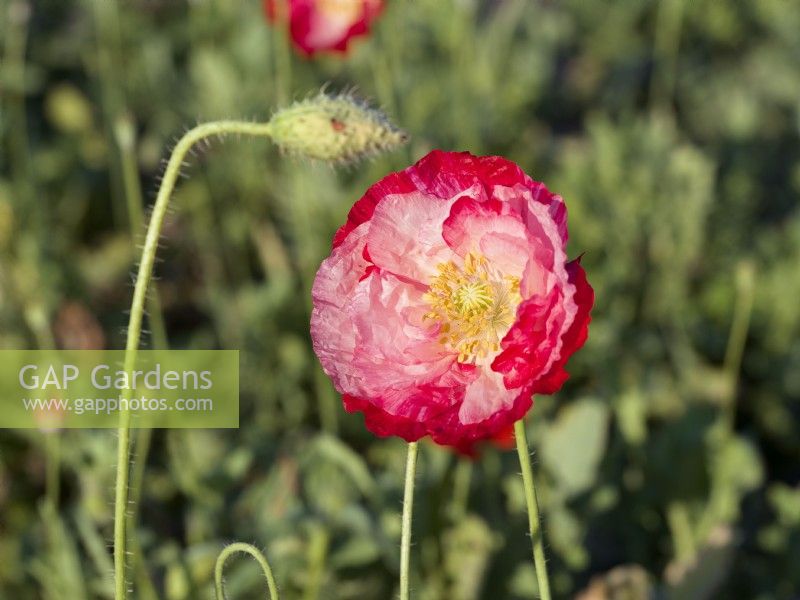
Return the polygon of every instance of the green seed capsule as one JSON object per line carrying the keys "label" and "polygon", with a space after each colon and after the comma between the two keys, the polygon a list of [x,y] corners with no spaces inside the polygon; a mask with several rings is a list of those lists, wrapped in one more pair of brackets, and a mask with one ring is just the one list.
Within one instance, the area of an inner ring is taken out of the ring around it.
{"label": "green seed capsule", "polygon": [[290,154],[331,162],[352,162],[394,149],[407,141],[408,135],[393,125],[384,113],[347,94],[333,96],[321,93],[316,97],[296,103],[275,113],[270,121],[272,139],[282,150]]}

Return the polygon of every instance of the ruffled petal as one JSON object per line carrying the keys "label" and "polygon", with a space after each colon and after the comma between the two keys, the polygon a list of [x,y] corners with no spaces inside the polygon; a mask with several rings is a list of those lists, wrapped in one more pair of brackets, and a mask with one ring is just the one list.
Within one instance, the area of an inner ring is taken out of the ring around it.
{"label": "ruffled petal", "polygon": [[436,272],[437,265],[450,260],[455,256],[442,237],[442,225],[449,214],[452,201],[430,197],[418,192],[401,195],[393,195],[385,198],[374,210],[367,239],[367,250],[372,261],[380,268],[427,286]]}
{"label": "ruffled petal", "polygon": [[333,249],[340,245],[355,228],[371,219],[374,213],[375,208],[381,200],[390,196],[407,194],[418,190],[407,171],[393,172],[370,187],[361,199],[356,202],[348,213],[347,220],[343,226],[338,229],[333,239]]}
{"label": "ruffled petal", "polygon": [[369,265],[363,256],[363,252],[368,225],[363,224],[322,263],[316,275],[312,290],[313,307],[310,325],[313,348],[325,372],[335,383],[337,387],[348,387],[346,383],[351,377],[355,346],[356,332],[350,315],[347,310],[354,292]]}
{"label": "ruffled petal", "polygon": [[488,199],[486,187],[481,177],[483,157],[477,157],[467,152],[446,152],[435,149],[406,171],[418,189],[431,197],[450,198],[461,195],[467,190],[474,189],[472,196],[477,200],[484,200]]}
{"label": "ruffled petal", "polygon": [[[532,395],[529,387],[510,391],[497,388],[497,379],[480,377],[470,384],[447,387],[424,386],[403,392],[401,401],[384,396],[368,399],[345,395],[343,399],[347,412],[360,412],[364,414],[366,427],[374,434],[383,437],[395,435],[409,441],[415,441],[429,434],[436,443],[455,448],[458,452],[470,456],[474,456],[480,443],[505,436],[516,421],[522,418],[532,405]],[[470,403],[477,403],[481,398],[490,399],[485,394],[497,392],[501,394],[503,399],[495,405],[496,411],[487,414],[486,418],[465,423],[460,418],[468,389],[472,387]],[[399,393],[391,390],[390,395]]]}
{"label": "ruffled petal", "polygon": [[575,286],[575,292],[573,300],[577,306],[577,311],[569,327],[562,337],[559,355],[547,373],[537,383],[534,393],[549,394],[557,392],[570,375],[564,368],[570,356],[583,346],[588,337],[588,330],[591,319],[591,311],[594,301],[594,292],[587,280],[585,271],[580,264],[580,258],[568,263],[567,267],[570,283]]}
{"label": "ruffled petal", "polygon": [[501,409],[492,413],[484,420],[472,423],[462,423],[453,412],[446,413],[435,421],[428,424],[429,431],[433,440],[439,444],[453,447],[461,453],[468,455],[474,455],[480,443],[497,437],[525,415],[532,405],[533,399],[530,386],[505,392]]}
{"label": "ruffled petal", "polygon": [[547,394],[556,392],[569,376],[564,367],[569,357],[585,342],[593,299],[593,291],[586,279],[584,271],[577,260],[568,264],[567,270],[569,279],[567,286],[555,286],[547,296],[537,295],[522,303],[518,309],[516,321],[501,343],[502,352],[492,362],[492,369],[504,375],[505,385],[509,388],[532,384],[532,392]]}
{"label": "ruffled petal", "polygon": [[517,392],[508,390],[505,386],[501,374],[488,369],[481,369],[480,376],[468,385],[465,391],[465,395],[458,412],[458,420],[460,425],[471,425],[487,420],[494,414],[508,409],[513,403]]}
{"label": "ruffled petal", "polygon": [[379,407],[379,403],[374,404],[367,400],[345,394],[343,398],[344,407],[349,413],[359,412],[363,413],[365,420],[365,425],[369,431],[380,437],[398,436],[409,442],[417,441],[428,433],[423,423],[411,418],[391,414]]}
{"label": "ruffled petal", "polygon": [[[422,298],[425,288],[413,285],[381,270],[376,270],[359,284],[348,307],[355,332],[355,351],[350,365],[357,377],[358,385],[341,390],[356,396],[374,397],[385,395],[388,403],[397,401],[397,395],[387,395],[386,390],[410,390],[426,385],[453,385],[459,383],[460,373],[452,373],[456,363],[456,355],[439,343],[439,326],[424,320],[427,304]],[[400,413],[394,406],[385,406],[391,412]]]}
{"label": "ruffled petal", "polygon": [[462,258],[470,252],[480,252],[494,268],[507,275],[522,277],[533,250],[532,240],[528,237],[526,228],[518,216],[512,212],[508,204],[497,201],[480,202],[468,196],[464,196],[457,199],[452,206],[449,216],[443,223],[442,236],[453,251]]}

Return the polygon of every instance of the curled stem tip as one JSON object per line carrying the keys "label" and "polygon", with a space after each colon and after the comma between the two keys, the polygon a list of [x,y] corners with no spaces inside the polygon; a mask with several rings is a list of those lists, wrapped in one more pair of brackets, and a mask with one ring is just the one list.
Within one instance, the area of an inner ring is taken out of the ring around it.
{"label": "curled stem tip", "polygon": [[[151,279],[162,228],[170,199],[180,173],[181,166],[186,156],[195,144],[209,137],[233,134],[270,137],[270,125],[239,121],[219,121],[199,125],[187,132],[178,142],[171,153],[149,222],[136,280],[129,318],[124,365],[125,372],[132,372],[136,363],[141,335],[143,318],[149,283]],[[126,539],[126,518],[129,500],[130,456],[130,413],[126,410],[120,413],[118,432],[117,467],[115,493],[114,541],[115,600],[124,600],[128,597]],[[132,519],[129,526],[134,524]]]}
{"label": "curled stem tip", "polygon": [[[235,134],[269,138],[283,150],[293,154],[336,163],[352,162],[393,148],[407,141],[407,135],[395,127],[382,112],[369,107],[349,94],[330,95],[323,92],[312,98],[292,105],[275,113],[268,123],[227,120],[201,124],[186,132],[172,150],[149,221],[135,285],[126,341],[125,370],[130,373],[136,364],[148,287],[152,274],[162,228],[169,202],[185,158],[194,145],[209,138]],[[126,514],[129,498],[130,413],[123,411],[120,415],[115,498],[114,540],[115,600],[126,600],[128,593],[126,578]],[[221,555],[218,564],[218,581],[221,577],[221,564],[232,551],[249,552],[263,565],[273,599],[277,597],[268,564],[254,547],[244,544],[231,544]],[[129,142],[131,131],[121,122],[116,133],[122,146]],[[218,585],[218,598],[222,598],[221,581]]]}
{"label": "curled stem tip", "polygon": [[279,600],[279,596],[277,588],[270,565],[262,552],[253,545],[241,542],[238,542],[227,545],[218,556],[215,567],[215,582],[216,600],[226,600],[223,587],[223,571],[225,563],[231,555],[238,552],[248,554],[252,556],[260,566],[265,577],[269,593],[270,600]]}

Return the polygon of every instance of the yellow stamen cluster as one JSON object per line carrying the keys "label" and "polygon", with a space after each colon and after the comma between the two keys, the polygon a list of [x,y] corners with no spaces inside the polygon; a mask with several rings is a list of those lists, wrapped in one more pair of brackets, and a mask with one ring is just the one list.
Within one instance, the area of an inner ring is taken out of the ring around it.
{"label": "yellow stamen cluster", "polygon": [[521,300],[518,277],[503,275],[493,268],[483,256],[471,251],[465,258],[462,266],[450,261],[437,265],[438,274],[433,278],[425,297],[431,308],[424,318],[440,322],[441,343],[457,351],[459,362],[474,364],[499,350],[500,341],[514,322],[517,307]]}
{"label": "yellow stamen cluster", "polygon": [[316,7],[323,15],[334,18],[341,17],[349,23],[354,23],[361,17],[365,9],[365,2],[356,0],[318,0]]}

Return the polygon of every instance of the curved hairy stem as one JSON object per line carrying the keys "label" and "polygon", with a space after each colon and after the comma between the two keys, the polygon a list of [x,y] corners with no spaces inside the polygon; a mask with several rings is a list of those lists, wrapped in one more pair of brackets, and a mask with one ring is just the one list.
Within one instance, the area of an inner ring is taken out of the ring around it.
{"label": "curved hairy stem", "polygon": [[[235,134],[270,137],[272,128],[269,124],[240,121],[219,121],[199,125],[186,133],[175,146],[169,159],[153,209],[147,231],[136,281],[128,326],[124,368],[128,373],[134,369],[140,342],[144,309],[161,231],[171,196],[186,156],[195,144],[207,138]],[[114,535],[115,600],[127,599],[126,564],[126,513],[128,502],[130,439],[130,412],[124,409],[120,414],[115,498]]]}
{"label": "curved hairy stem", "polygon": [[533,550],[533,555],[539,590],[539,595],[542,600],[551,600],[544,548],[541,530],[538,504],[535,489],[531,463],[524,423],[522,419],[515,423],[514,429],[517,448],[522,474],[529,520],[529,527]]}
{"label": "curved hairy stem", "polygon": [[410,596],[410,581],[409,577],[410,563],[411,532],[416,464],[418,447],[417,442],[410,442],[408,448],[403,506],[401,537],[400,593],[400,600],[408,600]]}
{"label": "curved hairy stem", "polygon": [[226,560],[233,554],[238,552],[250,554],[258,563],[262,570],[266,580],[270,595],[270,600],[278,600],[279,596],[277,588],[270,565],[264,555],[257,548],[250,544],[239,542],[227,545],[218,556],[215,567],[215,582],[216,600],[225,600],[223,585],[223,571]]}

